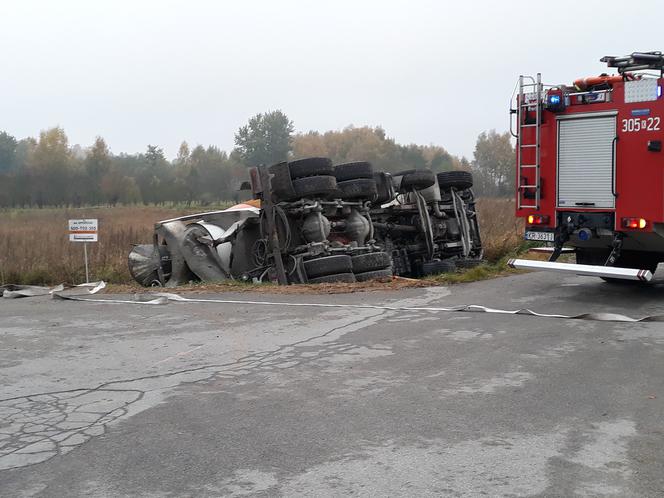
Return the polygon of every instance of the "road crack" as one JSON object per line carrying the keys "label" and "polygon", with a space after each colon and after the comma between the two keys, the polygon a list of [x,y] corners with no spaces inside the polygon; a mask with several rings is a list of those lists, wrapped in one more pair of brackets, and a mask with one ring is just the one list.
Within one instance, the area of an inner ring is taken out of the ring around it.
{"label": "road crack", "polygon": [[[39,464],[57,455],[64,455],[95,437],[103,435],[111,424],[154,405],[156,399],[162,399],[173,389],[183,385],[206,381],[216,376],[227,378],[237,377],[251,372],[290,369],[319,360],[328,356],[353,354],[359,347],[353,344],[333,342],[318,350],[317,354],[305,357],[299,354],[298,350],[337,333],[343,334],[379,319],[388,312],[380,311],[329,329],[323,333],[290,343],[271,350],[255,352],[231,361],[105,382],[94,387],[86,387],[44,392],[0,399],[0,471]],[[365,349],[373,349],[367,346],[361,346]]]}

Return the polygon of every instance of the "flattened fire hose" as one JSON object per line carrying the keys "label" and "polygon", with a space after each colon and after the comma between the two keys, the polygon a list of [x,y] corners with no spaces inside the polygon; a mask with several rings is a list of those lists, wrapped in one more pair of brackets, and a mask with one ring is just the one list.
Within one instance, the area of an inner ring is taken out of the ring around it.
{"label": "flattened fire hose", "polygon": [[572,315],[539,313],[529,309],[505,310],[472,304],[447,307],[412,307],[381,305],[340,304],[316,303],[300,303],[242,300],[188,298],[177,294],[167,293],[156,293],[146,294],[130,300],[91,298],[68,295],[63,295],[57,292],[52,292],[53,298],[58,299],[104,303],[138,304],[149,305],[164,305],[170,301],[190,303],[203,303],[260,306],[290,307],[329,308],[383,310],[401,312],[473,312],[509,315],[524,315],[545,318],[635,323],[640,322],[664,322],[664,315],[656,315],[639,318],[634,318],[620,314],[601,312]]}

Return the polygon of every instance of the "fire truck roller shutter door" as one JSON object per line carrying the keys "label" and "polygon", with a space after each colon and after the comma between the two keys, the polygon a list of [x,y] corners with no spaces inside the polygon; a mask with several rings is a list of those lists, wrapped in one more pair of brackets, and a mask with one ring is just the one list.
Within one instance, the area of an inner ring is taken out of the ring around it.
{"label": "fire truck roller shutter door", "polygon": [[578,207],[615,208],[615,198],[613,193],[614,171],[614,139],[616,135],[616,116],[603,114],[599,116],[590,116],[558,120],[558,207]]}

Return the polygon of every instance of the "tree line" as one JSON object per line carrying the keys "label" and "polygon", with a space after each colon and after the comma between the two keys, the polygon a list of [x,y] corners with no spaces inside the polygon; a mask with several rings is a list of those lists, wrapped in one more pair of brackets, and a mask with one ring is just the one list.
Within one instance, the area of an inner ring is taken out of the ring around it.
{"label": "tree line", "polygon": [[26,207],[134,204],[159,204],[167,202],[208,204],[239,199],[239,185],[247,179],[246,167],[261,164],[270,164],[289,159],[314,156],[330,157],[335,163],[362,160],[371,162],[376,169],[394,172],[407,169],[429,168],[437,172],[458,169],[473,170],[478,193],[485,195],[512,195],[514,180],[514,152],[509,135],[493,131],[479,135],[472,161],[452,155],[439,145],[400,145],[380,127],[348,127],[340,131],[294,133],[294,125],[281,110],[256,115],[235,134],[235,148],[229,153],[211,145],[190,147],[186,142],[181,143],[176,158],[168,160],[159,146],[148,145],[144,153],[132,154],[112,154],[102,136],[86,149],[78,145],[71,146],[64,130],[59,126],[41,132],[38,138],[18,139],[6,132],[0,132],[0,207]]}

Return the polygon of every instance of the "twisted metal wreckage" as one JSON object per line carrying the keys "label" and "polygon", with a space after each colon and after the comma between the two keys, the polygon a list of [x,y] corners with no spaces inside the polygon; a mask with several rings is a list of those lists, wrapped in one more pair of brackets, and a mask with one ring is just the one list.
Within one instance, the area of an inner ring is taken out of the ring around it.
{"label": "twisted metal wreckage", "polygon": [[392,175],[385,172],[376,172],[369,162],[352,162],[334,166],[329,159],[316,157],[249,169],[251,181],[243,185],[252,191],[253,199],[228,209],[185,216],[156,223],[152,244],[136,245],[129,254],[129,269],[135,280],[143,285],[172,287],[191,281],[221,281],[233,279],[253,281],[277,281],[281,284],[303,283],[352,282],[398,276],[419,277],[477,265],[482,259],[482,247],[472,188],[472,175],[465,171],[451,171],[435,174],[429,170],[409,170]]}

